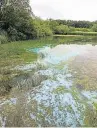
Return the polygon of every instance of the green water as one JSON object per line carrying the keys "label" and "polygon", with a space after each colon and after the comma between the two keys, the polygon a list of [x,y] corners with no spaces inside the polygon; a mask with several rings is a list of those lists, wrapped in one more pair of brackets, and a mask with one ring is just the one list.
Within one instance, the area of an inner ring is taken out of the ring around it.
{"label": "green water", "polygon": [[86,37],[82,40],[76,40],[70,44],[69,40],[68,43],[69,44],[59,43],[59,40],[64,41],[64,39],[62,36],[61,39],[57,38],[53,41],[58,41],[58,43],[52,45],[52,40],[48,40],[49,43],[45,45],[41,45],[37,47],[29,47],[25,49],[30,52],[30,54],[34,53],[37,54],[37,60],[29,64],[19,65],[13,68],[16,70],[26,72],[26,76],[20,76],[16,79],[13,79],[15,85],[10,91],[9,95],[5,96],[0,99],[0,126],[17,127],[35,127],[63,127],[61,126],[70,127],[89,126],[94,127],[92,126],[97,126],[97,84],[96,86],[97,80],[97,46],[92,44],[96,44],[96,38],[93,40],[90,38],[85,39]]}

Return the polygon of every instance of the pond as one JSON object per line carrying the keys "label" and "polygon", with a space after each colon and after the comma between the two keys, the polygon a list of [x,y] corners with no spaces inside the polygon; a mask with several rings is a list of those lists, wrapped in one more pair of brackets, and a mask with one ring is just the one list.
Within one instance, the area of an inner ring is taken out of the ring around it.
{"label": "pond", "polygon": [[22,126],[29,127],[63,127],[61,126],[68,127],[72,127],[97,126],[97,69],[97,47],[88,43],[83,45],[71,44],[59,44],[52,46],[46,46],[38,48],[29,48],[30,52],[35,52],[38,56],[37,60],[34,63],[22,66],[16,66],[17,70],[22,70],[26,71],[29,70],[27,77],[22,77],[18,79],[14,82],[17,86],[12,89],[9,95],[4,97],[0,99],[0,126],[13,127],[24,127]]}

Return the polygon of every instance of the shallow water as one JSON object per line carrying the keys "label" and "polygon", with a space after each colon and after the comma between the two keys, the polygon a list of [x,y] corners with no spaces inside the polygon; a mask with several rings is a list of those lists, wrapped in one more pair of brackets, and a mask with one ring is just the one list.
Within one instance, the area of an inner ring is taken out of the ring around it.
{"label": "shallow water", "polygon": [[[54,47],[47,47],[31,49],[30,48],[31,52],[37,52],[38,56],[37,62],[30,64],[22,66],[17,66],[16,69],[19,70],[32,70],[33,74],[32,75],[30,71],[30,78],[24,79],[16,83],[17,87],[12,89],[9,96],[5,97],[0,100],[0,126],[18,126],[16,127],[23,126],[53,126],[70,126],[74,127],[79,126],[97,126],[97,113],[96,115],[97,109],[97,76],[96,72],[97,68],[97,46],[87,45],[71,45],[58,45]],[[33,84],[38,85],[37,87],[33,88]]]}

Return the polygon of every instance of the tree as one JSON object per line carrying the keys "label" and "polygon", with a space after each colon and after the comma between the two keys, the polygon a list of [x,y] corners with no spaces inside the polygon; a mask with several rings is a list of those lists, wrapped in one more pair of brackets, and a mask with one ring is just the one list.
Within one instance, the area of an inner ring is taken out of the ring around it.
{"label": "tree", "polygon": [[32,19],[33,33],[33,37],[41,37],[48,36],[52,35],[52,30],[51,30],[49,25],[47,21],[44,21],[40,19],[34,19],[33,21]]}
{"label": "tree", "polygon": [[11,40],[29,39],[32,38],[32,28],[30,20],[32,19],[31,14],[32,16],[30,7],[29,2],[29,0],[5,0],[7,1],[3,4],[0,15],[1,15],[0,19],[1,17],[0,21],[1,23],[2,21],[3,25],[1,25],[1,29],[5,30],[5,32],[6,30]]}
{"label": "tree", "polygon": [[51,19],[50,18],[48,22],[51,29],[52,29],[53,33],[55,33],[54,30],[56,26],[59,26],[59,23],[56,21]]}
{"label": "tree", "polygon": [[60,25],[66,25],[71,27],[80,28],[91,28],[91,27],[93,24],[93,22],[87,21],[80,21],[66,20],[53,20],[55,21]]}

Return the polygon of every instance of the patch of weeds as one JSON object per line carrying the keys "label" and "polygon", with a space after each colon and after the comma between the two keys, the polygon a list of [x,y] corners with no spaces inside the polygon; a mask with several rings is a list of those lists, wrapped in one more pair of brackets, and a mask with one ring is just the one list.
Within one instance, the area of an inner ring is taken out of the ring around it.
{"label": "patch of weeds", "polygon": [[73,111],[71,105],[68,105],[67,109],[70,113],[71,112]]}
{"label": "patch of weeds", "polygon": [[63,94],[67,92],[67,91],[64,86],[60,86],[58,87],[52,91],[52,93],[57,94]]}
{"label": "patch of weeds", "polygon": [[97,102],[94,102],[93,104],[97,112]]}
{"label": "patch of weeds", "polygon": [[80,98],[80,96],[78,90],[74,87],[72,87],[70,93],[71,91],[71,93],[74,98],[74,99],[78,101]]}
{"label": "patch of weeds", "polygon": [[97,109],[96,111],[94,110],[92,109],[94,108],[87,107],[86,110],[86,115],[84,120],[85,124],[85,126],[90,127],[97,127]]}

